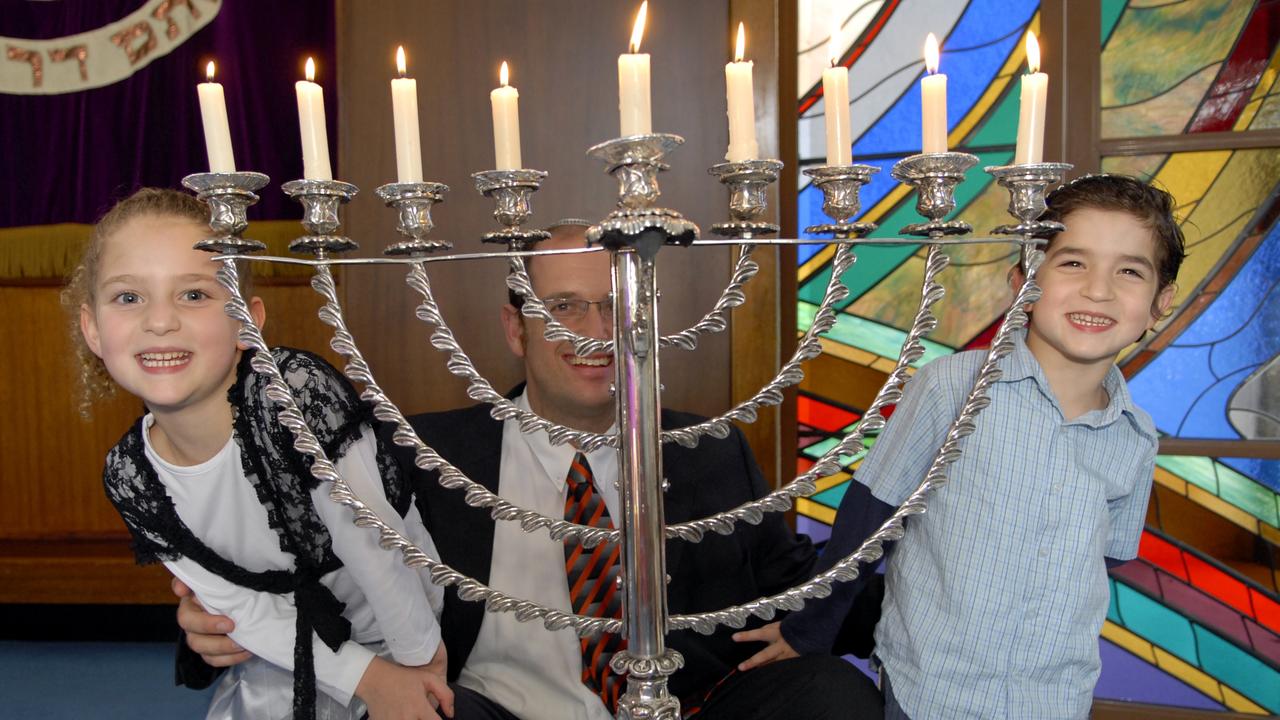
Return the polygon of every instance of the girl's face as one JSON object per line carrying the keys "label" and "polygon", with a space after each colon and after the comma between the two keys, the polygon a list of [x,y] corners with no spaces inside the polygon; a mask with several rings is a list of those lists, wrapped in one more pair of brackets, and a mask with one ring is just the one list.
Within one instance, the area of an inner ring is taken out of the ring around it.
{"label": "girl's face", "polygon": [[[215,278],[217,267],[210,254],[192,247],[207,235],[207,229],[187,219],[153,215],[133,218],[104,240],[92,302],[81,307],[81,330],[90,349],[102,360],[113,379],[123,388],[142,399],[151,411],[161,415],[225,403],[225,393],[234,381],[239,352],[236,339],[239,323],[226,315],[223,308],[230,294]],[[254,297],[251,303],[255,320],[261,325],[262,302]]]}

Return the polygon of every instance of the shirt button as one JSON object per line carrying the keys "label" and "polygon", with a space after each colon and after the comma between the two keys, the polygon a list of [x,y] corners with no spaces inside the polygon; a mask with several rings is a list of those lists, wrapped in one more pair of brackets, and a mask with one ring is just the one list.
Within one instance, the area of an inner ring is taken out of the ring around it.
{"label": "shirt button", "polygon": [[1045,548],[1041,548],[1038,553],[1040,557],[1048,557],[1050,551],[1047,547]]}
{"label": "shirt button", "polygon": [[1063,483],[1055,483],[1052,487],[1053,492],[1057,493],[1062,491],[1063,487]]}

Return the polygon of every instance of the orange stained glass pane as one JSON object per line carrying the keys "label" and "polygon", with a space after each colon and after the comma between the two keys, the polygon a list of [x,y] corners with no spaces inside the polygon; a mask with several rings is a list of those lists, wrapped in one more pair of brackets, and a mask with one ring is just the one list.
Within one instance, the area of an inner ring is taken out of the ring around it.
{"label": "orange stained glass pane", "polygon": [[797,399],[798,422],[829,432],[839,431],[856,420],[859,415],[801,394]]}
{"label": "orange stained glass pane", "polygon": [[1141,535],[1139,554],[1141,558],[1184,581],[1188,581],[1186,570],[1182,560],[1183,554],[1178,548],[1152,533],[1145,532]]}
{"label": "orange stained glass pane", "polygon": [[1104,116],[1103,137],[1119,137],[1141,134],[1169,134],[1166,126],[1180,119],[1179,130],[1191,118],[1212,81],[1215,68],[1228,56],[1254,4],[1237,0],[1199,0],[1193,3],[1168,3],[1142,8],[1131,3],[1111,34],[1102,54],[1100,98]]}
{"label": "orange stained glass pane", "polygon": [[1221,601],[1248,615],[1253,615],[1253,609],[1250,602],[1249,589],[1244,583],[1206,562],[1189,554],[1184,556],[1190,583],[1195,586],[1201,588]]}

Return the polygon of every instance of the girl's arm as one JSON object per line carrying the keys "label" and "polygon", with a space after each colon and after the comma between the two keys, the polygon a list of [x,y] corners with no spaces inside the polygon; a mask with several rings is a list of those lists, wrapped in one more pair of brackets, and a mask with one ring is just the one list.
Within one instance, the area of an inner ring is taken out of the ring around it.
{"label": "girl's arm", "polygon": [[[331,500],[328,495],[331,485],[325,482],[311,492],[318,515],[330,531],[333,550],[360,588],[371,607],[383,637],[399,665],[420,666],[430,663],[441,642],[441,632],[417,571],[405,565],[399,550],[385,550],[379,546],[377,529],[356,527],[351,509]],[[406,523],[387,501],[376,462],[376,444],[373,430],[366,426],[361,437],[336,462],[338,472],[360,501],[397,532],[418,542],[420,549],[435,557],[439,556],[426,533],[408,534]]]}
{"label": "girl's arm", "polygon": [[[194,591],[203,606],[212,613],[230,617],[236,626],[228,635],[242,647],[265,661],[288,670],[293,669],[296,628],[296,610],[289,596],[253,591],[231,583],[205,569],[187,557],[163,563],[171,573]],[[355,642],[347,641],[336,654],[313,634],[312,639],[316,679],[321,690],[344,705],[349,704],[357,686],[374,656],[373,652]]]}

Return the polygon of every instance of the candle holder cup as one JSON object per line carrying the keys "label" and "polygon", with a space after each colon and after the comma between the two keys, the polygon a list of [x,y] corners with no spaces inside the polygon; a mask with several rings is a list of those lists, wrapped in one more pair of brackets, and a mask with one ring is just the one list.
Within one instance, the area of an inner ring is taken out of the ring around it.
{"label": "candle holder cup", "polygon": [[427,236],[434,227],[431,212],[434,205],[442,201],[449,188],[446,184],[432,182],[387,183],[375,189],[375,194],[387,206],[396,209],[398,213],[397,231],[407,239],[393,244],[384,249],[384,255],[414,257],[423,256],[435,251],[451,249],[452,243],[442,240],[428,240]]}
{"label": "candle holder cup", "polygon": [[728,185],[730,190],[729,204],[730,222],[713,224],[711,228],[713,233],[726,237],[737,237],[748,238],[778,233],[778,225],[760,220],[768,208],[767,196],[768,186],[776,181],[783,165],[780,161],[768,159],[756,159],[737,162],[720,163],[709,168],[708,172],[718,178],[722,184]]}
{"label": "candle holder cup", "polygon": [[837,239],[858,238],[870,233],[878,227],[875,223],[850,221],[860,210],[860,190],[880,168],[874,166],[861,164],[844,165],[826,165],[809,168],[803,171],[822,192],[824,197],[823,211],[836,222],[813,225],[805,228],[806,233],[814,235],[830,234]]}
{"label": "candle holder cup", "polygon": [[198,249],[225,254],[241,254],[265,249],[266,245],[260,241],[240,237],[248,225],[247,208],[259,201],[259,196],[255,193],[270,181],[267,175],[255,172],[237,172],[233,173],[197,173],[186,176],[182,181],[183,185],[196,193],[197,198],[209,205],[210,215],[209,225],[215,235],[199,242],[194,246]]}
{"label": "candle holder cup", "polygon": [[999,226],[991,231],[995,234],[1023,236],[1029,238],[1045,238],[1062,231],[1064,227],[1060,222],[1039,220],[1046,208],[1046,194],[1047,187],[1060,181],[1073,165],[1065,163],[1033,163],[1015,165],[986,167],[985,171],[994,177],[999,184],[1010,192],[1009,213],[1020,221],[1016,224]]}
{"label": "candle holder cup", "polygon": [[645,254],[657,253],[653,246],[659,236],[663,244],[690,245],[700,233],[698,227],[674,210],[652,207],[661,193],[657,181],[657,173],[668,168],[661,158],[684,142],[682,137],[669,134],[648,134],[618,138],[601,143],[589,149],[587,154],[607,162],[607,171],[619,181],[618,208],[603,220],[587,230],[588,240],[611,249],[634,246]]}
{"label": "candle holder cup", "polygon": [[513,169],[509,170],[491,170],[474,173],[472,177],[479,192],[495,201],[496,207],[493,216],[505,228],[482,235],[482,242],[507,244],[510,250],[527,250],[540,241],[550,237],[550,233],[543,230],[527,230],[520,227],[531,215],[531,195],[539,189],[542,182],[548,176],[545,171],[530,169]]}
{"label": "candle holder cup", "polygon": [[946,221],[942,220],[956,208],[955,188],[965,178],[965,173],[980,160],[972,154],[956,152],[914,154],[899,161],[891,170],[891,175],[896,179],[915,188],[918,194],[916,208],[919,215],[928,218],[929,222],[909,224],[899,231],[905,235],[932,237],[969,234],[973,229],[968,223],[961,221]]}
{"label": "candle holder cup", "polygon": [[350,201],[359,191],[354,184],[333,180],[300,179],[287,182],[282,185],[282,190],[302,204],[304,208],[302,223],[308,234],[295,239],[288,248],[293,252],[309,252],[321,259],[330,253],[355,249],[359,246],[354,240],[335,233],[341,224],[338,212],[340,205]]}

